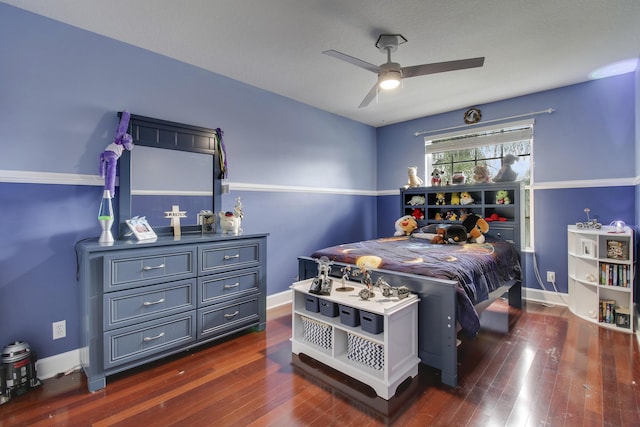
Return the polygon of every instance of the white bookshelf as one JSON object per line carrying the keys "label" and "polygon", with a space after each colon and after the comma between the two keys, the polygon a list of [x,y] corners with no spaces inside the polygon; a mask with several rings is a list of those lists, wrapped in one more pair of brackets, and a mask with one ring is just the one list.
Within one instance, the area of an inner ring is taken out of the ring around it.
{"label": "white bookshelf", "polygon": [[634,333],[633,316],[633,295],[635,271],[634,250],[634,231],[626,226],[622,232],[616,232],[615,227],[604,225],[601,229],[579,228],[575,225],[568,225],[568,277],[569,309],[578,316],[605,328],[630,333]]}

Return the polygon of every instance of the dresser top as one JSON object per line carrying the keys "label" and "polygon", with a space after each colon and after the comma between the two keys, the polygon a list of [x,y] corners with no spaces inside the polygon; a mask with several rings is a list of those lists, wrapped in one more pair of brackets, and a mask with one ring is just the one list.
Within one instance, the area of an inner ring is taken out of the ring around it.
{"label": "dresser top", "polygon": [[214,233],[194,233],[190,234],[184,234],[178,237],[161,235],[154,239],[142,240],[139,241],[134,238],[118,240],[112,243],[98,243],[98,238],[92,238],[81,240],[76,243],[76,248],[84,252],[98,252],[129,249],[141,247],[147,247],[147,248],[188,244],[210,243],[217,242],[231,242],[237,240],[244,240],[254,238],[260,238],[268,236],[268,233],[249,233],[238,235],[234,235]]}

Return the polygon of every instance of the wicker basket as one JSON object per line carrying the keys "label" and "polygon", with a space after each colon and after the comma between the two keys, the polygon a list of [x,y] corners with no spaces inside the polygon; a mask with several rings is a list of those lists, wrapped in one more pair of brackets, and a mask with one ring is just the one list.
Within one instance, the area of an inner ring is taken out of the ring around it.
{"label": "wicker basket", "polygon": [[324,349],[332,349],[332,326],[301,315],[301,319],[303,324],[303,340],[309,343]]}
{"label": "wicker basket", "polygon": [[371,341],[356,335],[351,334],[347,334],[347,357],[348,359],[365,366],[377,370],[384,370],[384,346]]}

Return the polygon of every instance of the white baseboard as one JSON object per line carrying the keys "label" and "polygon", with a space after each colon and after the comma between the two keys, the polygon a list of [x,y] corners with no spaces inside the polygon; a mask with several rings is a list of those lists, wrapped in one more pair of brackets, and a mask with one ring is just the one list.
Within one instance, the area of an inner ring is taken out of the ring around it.
{"label": "white baseboard", "polygon": [[533,289],[524,287],[522,289],[522,296],[525,300],[547,304],[560,305],[565,306],[567,305],[566,301],[568,300],[568,294],[564,293],[559,293],[537,289]]}
{"label": "white baseboard", "polygon": [[36,361],[36,367],[38,378],[42,380],[54,377],[55,376],[60,373],[64,373],[80,367],[80,350],[76,349],[68,352],[59,354],[45,358]]}
{"label": "white baseboard", "polygon": [[[40,360],[36,361],[36,367],[38,378],[42,380],[54,377],[60,373],[64,373],[80,367],[80,349],[76,349],[71,351],[44,358]],[[291,291],[285,291],[280,293],[267,296],[267,309],[290,303],[292,295]]]}

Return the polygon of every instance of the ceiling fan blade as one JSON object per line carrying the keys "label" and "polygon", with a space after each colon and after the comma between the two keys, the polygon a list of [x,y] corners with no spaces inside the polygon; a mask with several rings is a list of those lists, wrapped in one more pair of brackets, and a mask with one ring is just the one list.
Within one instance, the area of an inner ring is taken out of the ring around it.
{"label": "ceiling fan blade", "polygon": [[450,71],[479,67],[483,67],[485,57],[479,57],[477,58],[473,58],[435,63],[406,67],[402,67],[402,74],[404,78],[419,76]]}
{"label": "ceiling fan blade", "polygon": [[368,93],[365,97],[361,103],[358,108],[363,108],[365,107],[374,99],[377,94],[378,84],[376,83]]}
{"label": "ceiling fan blade", "polygon": [[335,58],[342,60],[351,64],[375,73],[378,73],[378,66],[372,64],[367,62],[351,56],[334,50],[329,50],[321,52],[322,53]]}

